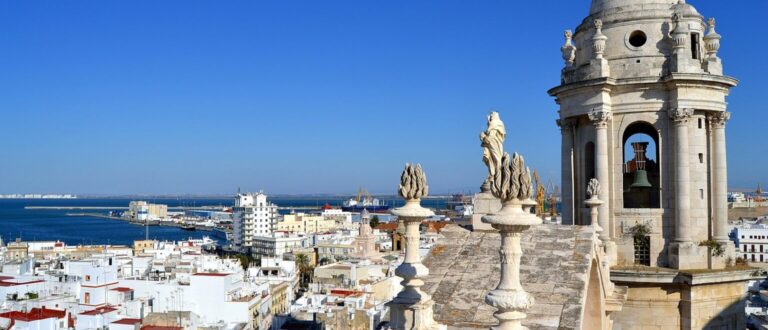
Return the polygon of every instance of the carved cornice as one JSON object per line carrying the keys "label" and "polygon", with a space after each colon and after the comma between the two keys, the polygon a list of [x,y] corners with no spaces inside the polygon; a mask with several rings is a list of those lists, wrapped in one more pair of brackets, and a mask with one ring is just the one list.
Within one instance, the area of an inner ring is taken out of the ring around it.
{"label": "carved cornice", "polygon": [[606,128],[608,124],[612,119],[612,114],[610,111],[600,110],[592,110],[588,115],[590,120],[592,121],[596,128]]}
{"label": "carved cornice", "polygon": [[681,125],[688,124],[694,113],[694,109],[686,108],[674,108],[669,110],[668,109],[669,118],[677,125]]}
{"label": "carved cornice", "polygon": [[726,111],[724,112],[716,112],[708,114],[708,119],[710,124],[713,129],[721,129],[725,127],[726,123],[730,120],[731,113]]}

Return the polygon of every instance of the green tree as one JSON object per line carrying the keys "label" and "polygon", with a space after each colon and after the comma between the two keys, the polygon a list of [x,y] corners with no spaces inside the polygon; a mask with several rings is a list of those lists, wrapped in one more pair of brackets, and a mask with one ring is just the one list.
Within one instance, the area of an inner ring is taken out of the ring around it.
{"label": "green tree", "polygon": [[295,259],[298,269],[299,269],[301,286],[306,287],[312,278],[312,274],[314,269],[310,263],[310,259],[308,255],[303,253],[295,254]]}
{"label": "green tree", "polygon": [[380,220],[378,216],[379,215],[373,215],[369,222],[371,228],[375,228],[380,224]]}
{"label": "green tree", "polygon": [[332,261],[329,258],[325,257],[324,257],[320,259],[318,263],[320,264],[318,265],[326,265],[330,263]]}

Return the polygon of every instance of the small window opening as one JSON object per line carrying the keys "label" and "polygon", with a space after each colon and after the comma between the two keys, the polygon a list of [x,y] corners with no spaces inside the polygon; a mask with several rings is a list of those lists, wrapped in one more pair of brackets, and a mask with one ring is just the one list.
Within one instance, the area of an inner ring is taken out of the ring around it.
{"label": "small window opening", "polygon": [[641,265],[650,266],[650,236],[638,236],[634,238],[634,254],[635,264]]}
{"label": "small window opening", "polygon": [[645,33],[641,31],[638,30],[631,33],[629,37],[629,42],[632,46],[637,47],[641,47],[647,42],[647,38]]}
{"label": "small window opening", "polygon": [[703,201],[704,197],[704,190],[702,189],[700,189],[700,197]]}
{"label": "small window opening", "polygon": [[703,153],[699,153],[698,155],[700,163],[702,163],[703,165],[704,161]]}
{"label": "small window opening", "polygon": [[703,125],[703,121],[700,117],[698,120],[698,128],[701,129],[702,129]]}
{"label": "small window opening", "polygon": [[699,34],[695,33],[691,33],[691,44],[692,58],[695,59],[699,59]]}

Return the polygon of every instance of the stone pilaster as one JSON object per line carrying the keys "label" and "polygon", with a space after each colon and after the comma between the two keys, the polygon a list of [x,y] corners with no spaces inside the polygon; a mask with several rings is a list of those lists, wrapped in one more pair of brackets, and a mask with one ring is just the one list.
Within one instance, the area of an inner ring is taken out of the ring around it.
{"label": "stone pilaster", "polygon": [[562,137],[561,152],[561,157],[562,161],[561,168],[561,214],[562,224],[572,225],[575,224],[573,182],[574,178],[573,173],[573,137],[575,122],[573,119],[561,119],[556,121],[561,130]]}

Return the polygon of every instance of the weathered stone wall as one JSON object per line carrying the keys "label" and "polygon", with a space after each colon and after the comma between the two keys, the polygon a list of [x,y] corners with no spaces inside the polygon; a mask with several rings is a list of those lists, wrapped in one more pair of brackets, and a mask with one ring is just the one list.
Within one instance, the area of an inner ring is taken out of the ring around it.
{"label": "weathered stone wall", "polygon": [[[524,252],[521,262],[521,281],[525,290],[535,296],[536,302],[523,324],[531,329],[577,329],[581,323],[591,258],[593,232],[591,227],[551,225],[547,224],[533,227],[524,233],[522,244]],[[493,315],[494,309],[484,302],[484,296],[498,284],[500,275],[500,263],[499,256],[500,238],[497,232],[472,232],[457,226],[449,226],[442,233],[445,237],[434,247],[424,262],[431,272],[423,288],[435,301],[434,311],[436,321],[453,329],[486,329],[497,323]],[[585,308],[600,308],[593,305]]]}

